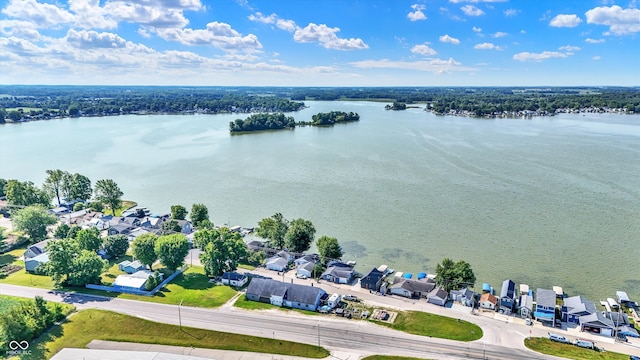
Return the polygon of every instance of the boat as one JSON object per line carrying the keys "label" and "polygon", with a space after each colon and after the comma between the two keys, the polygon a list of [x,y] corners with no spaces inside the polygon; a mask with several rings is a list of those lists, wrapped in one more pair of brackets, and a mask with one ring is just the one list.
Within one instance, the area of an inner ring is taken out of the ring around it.
{"label": "boat", "polygon": [[619,308],[619,304],[612,298],[607,298],[607,302],[611,308]]}

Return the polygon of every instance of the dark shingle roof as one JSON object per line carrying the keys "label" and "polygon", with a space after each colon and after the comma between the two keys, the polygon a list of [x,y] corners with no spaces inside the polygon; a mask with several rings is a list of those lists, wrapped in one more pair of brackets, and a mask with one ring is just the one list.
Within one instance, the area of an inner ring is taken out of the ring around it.
{"label": "dark shingle roof", "polygon": [[247,289],[247,295],[255,295],[268,298],[274,295],[284,296],[285,300],[307,304],[315,304],[318,295],[324,292],[321,288],[297,284],[284,283],[276,280],[268,279],[253,278]]}

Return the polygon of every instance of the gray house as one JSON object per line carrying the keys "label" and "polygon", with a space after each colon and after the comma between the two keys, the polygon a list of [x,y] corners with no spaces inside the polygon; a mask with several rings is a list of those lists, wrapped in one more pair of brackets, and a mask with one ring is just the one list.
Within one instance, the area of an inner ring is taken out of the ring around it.
{"label": "gray house", "polygon": [[49,240],[44,240],[28,247],[26,251],[24,252],[23,257],[25,260],[31,258],[35,257],[44,253],[45,253],[45,248]]}
{"label": "gray house", "polygon": [[443,289],[438,287],[438,288],[433,289],[427,296],[427,302],[437,305],[441,306],[445,306],[446,303],[448,299],[448,295],[446,291]]}
{"label": "gray house", "polygon": [[47,254],[46,252],[31,258],[27,259],[25,259],[25,270],[28,272],[36,272],[37,267],[43,264],[45,264],[49,261],[48,252]]}
{"label": "gray house", "polygon": [[395,283],[389,287],[389,292],[392,294],[401,296],[409,298],[416,297],[420,297],[425,298],[433,291],[435,287],[435,283],[432,279],[422,280],[403,279],[396,283]]}
{"label": "gray house", "polygon": [[266,268],[270,270],[277,271],[284,271],[288,266],[289,261],[277,255],[270,258],[266,259]]}
{"label": "gray house", "polygon": [[531,318],[533,311],[533,297],[527,294],[524,294],[520,296],[519,307],[518,311],[521,317],[526,319],[527,318]]}
{"label": "gray house", "polygon": [[584,331],[609,337],[613,336],[615,329],[615,325],[613,321],[598,311],[592,314],[580,317],[579,322],[580,323],[581,331]]}
{"label": "gray house", "polygon": [[515,307],[516,294],[515,289],[515,284],[512,280],[508,279],[503,282],[500,294],[500,309],[499,307],[500,312],[507,314],[511,314]]}
{"label": "gray house", "polygon": [[471,307],[474,304],[475,300],[474,296],[475,296],[474,292],[470,290],[467,288],[462,288],[464,289],[456,290],[452,290],[450,293],[450,299],[453,301],[461,303],[463,305]]}
{"label": "gray house", "polygon": [[313,272],[316,264],[312,262],[307,262],[301,264],[297,266],[296,271],[296,275],[299,276],[304,276],[308,278],[312,278]]}
{"label": "gray house", "polygon": [[552,290],[546,289],[542,289],[538,288],[536,294],[536,311],[534,312],[534,316],[536,320],[546,322],[551,322],[553,325],[555,321],[555,307],[556,293]]}
{"label": "gray house", "polygon": [[572,296],[574,297],[565,298],[561,309],[563,318],[566,322],[575,324],[579,324],[580,317],[592,314],[597,311],[596,305],[592,302],[582,296]]}
{"label": "gray house", "polygon": [[316,311],[322,298],[327,292],[317,287],[288,283],[281,282],[270,279],[253,278],[248,287],[247,286],[246,297],[249,300],[268,303],[278,306],[283,306],[305,310]]}
{"label": "gray house", "polygon": [[336,262],[330,265],[322,275],[322,279],[332,282],[337,283],[346,284],[351,282],[355,277],[355,272],[354,267],[343,263]]}
{"label": "gray house", "polygon": [[137,260],[133,261],[124,260],[118,264],[118,268],[122,271],[128,274],[132,274],[144,269],[145,265],[141,263],[141,262]]}

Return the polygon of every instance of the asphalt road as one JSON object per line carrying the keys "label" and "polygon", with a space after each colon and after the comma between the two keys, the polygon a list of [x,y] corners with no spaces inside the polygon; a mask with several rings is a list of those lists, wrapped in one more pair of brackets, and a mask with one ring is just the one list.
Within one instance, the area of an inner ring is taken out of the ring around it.
{"label": "asphalt road", "polygon": [[391,354],[446,359],[558,359],[523,349],[518,349],[492,344],[482,340],[468,343],[412,335],[375,325],[368,322],[324,317],[314,317],[299,315],[286,315],[280,311],[266,312],[247,311],[226,306],[216,309],[195,308],[153,303],[76,294],[57,293],[42,289],[0,284],[0,294],[26,297],[43,296],[46,300],[73,304],[79,309],[93,308],[114,311],[160,322],[178,325],[180,321],[185,326],[281,339],[324,346],[330,350],[356,354]]}

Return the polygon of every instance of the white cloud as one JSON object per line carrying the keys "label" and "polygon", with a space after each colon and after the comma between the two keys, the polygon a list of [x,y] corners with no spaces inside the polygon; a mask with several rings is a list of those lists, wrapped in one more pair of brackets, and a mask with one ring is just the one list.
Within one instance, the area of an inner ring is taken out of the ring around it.
{"label": "white cloud", "polygon": [[581,48],[576,46],[567,45],[559,47],[559,50],[562,50],[568,53],[573,53],[573,52],[581,50]]}
{"label": "white cloud", "polygon": [[502,50],[502,48],[492,43],[486,42],[483,43],[475,44],[474,49],[485,50]]}
{"label": "white cloud", "polygon": [[601,59],[601,56],[594,56],[591,58],[595,61],[597,61]]}
{"label": "white cloud", "polygon": [[104,32],[100,33],[92,30],[91,31],[83,30],[77,31],[71,28],[67,33],[66,38],[65,38],[68,43],[73,45],[77,48],[85,49],[98,48],[119,48],[126,47],[128,41],[116,34]]}
{"label": "white cloud", "polygon": [[475,26],[471,29],[475,32],[482,32],[482,28],[476,27]]}
{"label": "white cloud", "polygon": [[296,24],[293,20],[281,19],[277,19],[276,22],[276,26],[281,29],[286,31],[293,32],[298,28]]}
{"label": "white cloud", "polygon": [[523,62],[528,61],[542,62],[541,61],[553,58],[565,58],[572,54],[570,54],[554,51],[545,51],[541,53],[521,52],[513,55],[513,59]]}
{"label": "white cloud", "polygon": [[2,11],[2,13],[11,17],[32,22],[40,28],[61,26],[60,25],[73,22],[74,17],[71,13],[52,4],[46,4],[40,3],[35,0],[10,0],[7,6]]}
{"label": "white cloud", "polygon": [[450,43],[455,45],[459,45],[460,44],[460,40],[456,38],[452,37],[447,34],[440,36],[439,39],[440,42]]}
{"label": "white cloud", "polygon": [[464,13],[465,15],[470,16],[480,16],[484,14],[484,11],[472,5],[465,5],[460,8]]}
{"label": "white cloud", "polygon": [[266,16],[259,12],[254,13],[256,14],[252,14],[247,17],[249,20],[266,24],[270,24],[274,23],[277,15],[274,13],[268,16]]}
{"label": "white cloud", "polygon": [[508,33],[504,32],[497,32],[491,35],[491,36],[495,38],[500,38],[508,36]]}
{"label": "white cloud", "polygon": [[550,21],[549,25],[553,27],[575,27],[579,25],[582,21],[577,15],[573,14],[559,14]]}
{"label": "white cloud", "polygon": [[425,43],[420,45],[416,45],[412,47],[411,52],[415,54],[419,54],[424,56],[428,56],[435,55],[437,52],[433,49],[428,46],[431,43]]}
{"label": "white cloud", "polygon": [[249,20],[266,24],[275,24],[279,29],[291,32],[295,31],[298,28],[295,21],[286,19],[279,18],[275,12],[268,16],[266,16],[259,12],[257,12],[248,16]]}
{"label": "white cloud", "polygon": [[640,9],[634,8],[628,8],[624,9],[617,5],[614,5],[610,7],[597,7],[586,12],[587,23],[592,24],[609,26],[609,33],[617,35],[625,35],[640,32]]}
{"label": "white cloud", "polygon": [[516,16],[519,12],[520,14],[520,10],[515,9],[511,8],[503,11],[503,14],[507,17],[511,17]]}
{"label": "white cloud", "polygon": [[387,68],[431,72],[438,74],[447,73],[457,71],[475,71],[475,68],[466,67],[452,58],[447,59],[449,60],[439,59],[435,59],[411,62],[403,61],[394,61],[386,59],[376,60],[367,60],[350,63],[355,67],[358,68],[372,69],[370,68]]}
{"label": "white cloud", "polygon": [[228,24],[219,22],[212,22],[207,24],[205,29],[176,28],[154,29],[155,32],[162,38],[169,41],[176,41],[186,45],[211,45],[222,50],[233,52],[237,51],[252,52],[262,48],[262,46],[258,39],[254,34],[250,34],[243,36],[235,30]]}
{"label": "white cloud", "polygon": [[603,43],[607,40],[603,39],[596,39],[588,38],[584,40],[586,41],[585,42],[593,44],[602,43]]}
{"label": "white cloud", "polygon": [[427,8],[423,5],[419,4],[414,4],[410,7],[415,11],[407,13],[407,18],[411,21],[413,21],[426,20],[427,18],[425,14],[422,12]]}
{"label": "white cloud", "polygon": [[293,37],[295,41],[301,43],[318,42],[324,47],[329,49],[344,50],[365,49],[369,47],[361,38],[352,38],[348,39],[340,38],[335,34],[341,30],[338,27],[330,28],[325,24],[318,25],[314,23],[309,23],[306,27],[297,29],[295,32]]}

